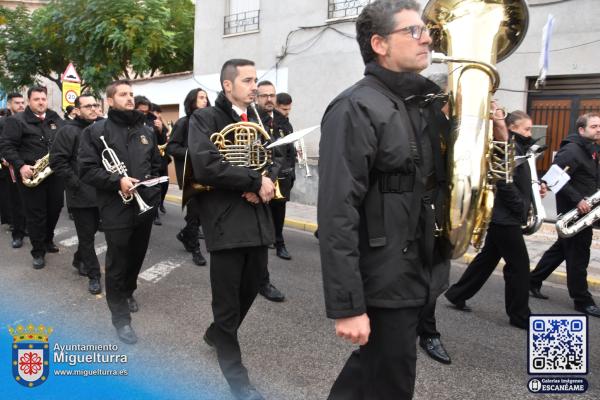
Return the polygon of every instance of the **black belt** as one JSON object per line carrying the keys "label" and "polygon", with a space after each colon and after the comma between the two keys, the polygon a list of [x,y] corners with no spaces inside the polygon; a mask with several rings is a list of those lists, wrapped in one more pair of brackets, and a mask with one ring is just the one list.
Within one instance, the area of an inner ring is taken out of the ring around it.
{"label": "black belt", "polygon": [[[415,179],[414,173],[409,175],[397,173],[391,173],[387,174],[381,174],[379,181],[379,188],[382,193],[397,193],[412,192],[414,187]],[[425,178],[424,186],[426,191],[434,190],[437,186],[436,175],[433,173]]]}

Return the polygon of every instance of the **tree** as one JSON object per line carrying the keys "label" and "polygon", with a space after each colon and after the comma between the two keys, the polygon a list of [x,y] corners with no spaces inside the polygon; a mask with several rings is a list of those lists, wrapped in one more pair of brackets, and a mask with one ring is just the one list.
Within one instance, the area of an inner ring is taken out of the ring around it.
{"label": "tree", "polygon": [[[99,93],[113,79],[152,75],[159,71],[166,73],[192,69],[193,59],[193,26],[194,4],[188,0],[53,0],[48,5],[33,12],[31,16],[6,14],[16,20],[9,25],[11,29],[18,25],[32,28],[18,31],[22,38],[0,41],[0,51],[3,43],[7,43],[11,57],[7,57],[6,69],[0,61],[0,86],[29,84],[35,75],[44,76],[60,85],[60,74],[69,62],[73,62],[83,79],[83,87]],[[10,28],[7,20],[6,29]]]}

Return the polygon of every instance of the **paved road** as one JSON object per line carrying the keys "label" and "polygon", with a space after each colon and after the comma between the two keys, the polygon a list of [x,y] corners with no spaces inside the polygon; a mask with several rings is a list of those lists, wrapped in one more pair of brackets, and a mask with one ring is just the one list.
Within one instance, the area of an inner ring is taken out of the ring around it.
{"label": "paved road", "polygon": [[[62,334],[57,333],[57,340],[67,343],[116,343],[128,354],[131,379],[140,379],[145,385],[166,381],[173,394],[161,398],[224,399],[231,398],[218,368],[214,352],[202,342],[201,337],[211,320],[209,275],[207,267],[193,266],[190,256],[173,237],[183,222],[178,206],[169,203],[163,226],[154,227],[150,247],[136,293],[141,309],[134,317],[133,324],[141,340],[136,346],[120,345],[114,334],[104,296],[91,296],[86,289],[86,279],[78,276],[70,264],[75,245],[73,224],[64,215],[59,222],[55,241],[62,250],[59,254],[47,256],[47,267],[39,272],[32,269],[28,249],[10,250],[10,235],[2,229],[0,239],[0,290],[3,308],[0,330],[5,331],[6,324],[33,319],[55,325]],[[286,262],[270,254],[270,269],[273,283],[287,295],[287,301],[278,305],[259,298],[243,324],[240,334],[244,360],[256,385],[268,399],[295,400],[325,399],[331,385],[352,348],[335,337],[332,332],[332,323],[325,319],[317,242],[309,232],[286,229],[285,234],[293,260]],[[526,333],[510,326],[504,312],[503,279],[494,274],[487,285],[470,303],[475,312],[461,313],[449,308],[445,299],[440,299],[438,307],[439,330],[454,361],[450,367],[431,361],[419,348],[415,399],[488,399],[545,398],[529,394],[526,388],[527,379]],[[589,320],[590,343],[590,373],[587,377],[592,389],[579,399],[600,399],[600,320]],[[531,299],[531,309],[537,313],[572,313],[571,303],[564,286],[551,284],[545,291],[552,299],[548,301]],[[101,233],[95,242],[104,264],[104,239]],[[454,266],[451,279],[455,282],[465,265],[457,262]],[[13,384],[4,372],[0,377],[0,387]],[[44,385],[49,388],[61,378],[55,377]],[[147,398],[131,391],[129,398]],[[87,378],[89,385],[94,385],[98,378]],[[85,393],[87,398],[98,398],[91,393]]]}

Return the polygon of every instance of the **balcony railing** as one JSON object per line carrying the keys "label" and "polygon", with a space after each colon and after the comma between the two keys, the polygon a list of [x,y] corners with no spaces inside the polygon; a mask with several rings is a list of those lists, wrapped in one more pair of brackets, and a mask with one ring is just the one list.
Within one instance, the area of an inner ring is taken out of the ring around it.
{"label": "balcony railing", "polygon": [[328,19],[337,19],[354,17],[358,16],[366,4],[367,5],[371,0],[328,0]]}
{"label": "balcony railing", "polygon": [[260,26],[259,25],[260,10],[256,10],[254,11],[248,11],[229,15],[224,17],[224,35],[230,35],[258,31]]}

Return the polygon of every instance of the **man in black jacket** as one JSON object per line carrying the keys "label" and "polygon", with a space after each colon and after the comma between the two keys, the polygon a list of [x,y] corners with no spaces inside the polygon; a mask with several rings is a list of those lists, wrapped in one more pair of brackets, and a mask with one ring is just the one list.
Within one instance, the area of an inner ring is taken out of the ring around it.
{"label": "man in black jacket", "polygon": [[[183,181],[183,173],[188,146],[189,119],[192,113],[197,109],[201,109],[211,105],[205,90],[199,88],[191,90],[187,95],[184,101],[185,116],[179,119],[174,126],[166,150],[167,154],[174,158],[175,170],[178,184],[180,189],[182,189]],[[192,253],[193,262],[197,265],[202,266],[207,263],[201,251],[199,242],[200,236],[199,228],[201,224],[198,207],[199,207],[196,197],[192,197],[186,205],[185,226],[175,237],[183,244],[185,249]]]}
{"label": "man in black jacket", "polygon": [[[491,275],[502,257],[506,263],[503,271],[506,283],[505,294],[505,305],[510,324],[522,329],[527,329],[530,312],[528,301],[529,258],[521,227],[525,224],[532,199],[531,173],[528,163],[523,162],[514,169],[513,183],[497,182],[491,222],[489,226],[483,248],[469,265],[458,282],[451,286],[445,294],[446,298],[459,309],[466,311],[470,310],[464,303],[477,293]],[[515,111],[508,115],[506,122],[515,142],[516,156],[524,156],[533,142],[531,135],[532,122],[530,117],[522,111]]]}
{"label": "man in black jacket", "polygon": [[65,122],[53,111],[47,108],[47,88],[34,86],[30,88],[27,93],[29,105],[23,112],[7,118],[0,143],[4,157],[14,168],[18,173],[17,182],[24,207],[30,239],[32,246],[33,267],[38,270],[45,266],[45,252],[57,253],[59,249],[53,242],[54,230],[58,221],[64,200],[62,180],[53,173],[34,187],[25,186],[22,180],[31,179],[34,172],[32,168],[35,162],[48,154],[57,131]]}
{"label": "man in black jacket", "polygon": [[362,347],[351,355],[332,388],[328,399],[412,399],[415,378],[417,327],[423,307],[433,301],[447,286],[450,263],[446,239],[436,236],[436,225],[440,226],[448,197],[443,146],[447,133],[440,128],[445,119],[438,101],[426,101],[429,95],[441,94],[441,88],[418,73],[427,67],[431,38],[420,16],[418,2],[410,0],[377,0],[366,5],[356,21],[357,39],[365,65],[365,78],[340,94],[328,107],[322,120],[319,165],[318,224],[327,316],[335,320],[336,334]]}
{"label": "man in black jacket", "polygon": [[207,249],[210,253],[210,273],[214,321],[206,331],[204,338],[208,345],[216,347],[218,362],[236,399],[255,400],[264,399],[249,381],[247,370],[242,363],[238,335],[238,329],[257,295],[259,284],[265,273],[268,259],[267,246],[274,241],[273,222],[268,202],[274,197],[273,178],[277,176],[277,167],[271,170],[270,177],[262,176],[260,171],[233,165],[225,159],[210,140],[210,136],[228,125],[242,121],[258,121],[250,106],[256,98],[256,70],[252,61],[234,58],[223,65],[220,78],[222,89],[213,107],[196,110],[190,118],[188,144],[195,180],[204,185],[210,185],[212,189],[197,195]]}
{"label": "man in black jacket", "polygon": [[99,221],[99,212],[96,202],[96,191],[94,187],[82,182],[79,178],[78,154],[80,138],[83,130],[96,121],[100,112],[100,106],[94,96],[83,94],[75,99],[74,105],[75,109],[75,119],[69,121],[58,131],[50,153],[50,165],[55,174],[64,180],[66,190],[67,204],[73,216],[78,239],[78,248],[74,255],[73,264],[81,276],[89,277],[88,289],[91,294],[101,294],[101,287],[100,280],[101,276],[100,267],[94,246],[94,237],[98,229]]}
{"label": "man in black jacket", "polygon": [[[577,132],[566,137],[562,142],[553,163],[564,169],[569,166],[568,173],[572,179],[556,194],[557,213],[561,214],[577,208],[582,215],[590,212],[590,207],[585,198],[592,195],[600,189],[600,158],[594,142],[600,139],[600,114],[588,113],[580,116],[576,122]],[[530,289],[535,298],[548,298],[539,291],[543,281],[566,259],[567,283],[570,297],[574,300],[575,310],[596,317],[600,317],[600,311],[588,289],[587,278],[587,268],[590,258],[590,249],[593,233],[591,225],[570,238],[559,238],[544,254],[531,274]]]}
{"label": "man in black jacket", "polygon": [[[161,164],[161,160],[153,132],[144,125],[144,114],[134,109],[133,95],[130,82],[124,80],[112,82],[107,88],[106,94],[109,107],[108,118],[93,124],[84,130],[80,141],[79,160],[80,167],[79,174],[81,181],[96,188],[96,196],[107,244],[105,279],[106,298],[118,336],[123,342],[131,344],[137,342],[137,337],[131,326],[131,312],[138,312],[138,304],[133,295],[137,285],[137,278],[143,263],[150,237],[154,212],[154,208],[141,214],[138,199],[131,199],[133,186],[139,181],[157,176]],[[159,186],[145,187],[141,186],[135,189],[145,203],[152,207],[157,207],[160,203],[160,190]],[[112,150],[118,159],[127,169],[126,173],[107,171],[102,163],[104,158],[114,165],[115,160],[105,151],[107,147]],[[126,204],[122,196],[129,200]]]}
{"label": "man in black jacket", "polygon": [[[26,221],[21,198],[18,189],[17,180],[18,174],[10,164],[4,158],[2,154],[3,149],[0,146],[0,157],[2,164],[2,168],[0,171],[5,186],[0,190],[2,199],[6,204],[7,217],[10,221],[12,228],[12,242],[11,244],[13,248],[18,248],[22,247],[26,229]],[[10,93],[7,97],[7,104],[10,115],[14,115],[23,112],[26,107],[24,98],[20,93]],[[8,116],[0,119],[0,136],[1,138],[3,130]]]}

